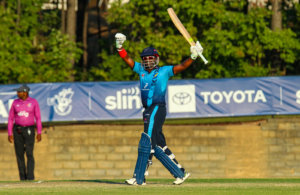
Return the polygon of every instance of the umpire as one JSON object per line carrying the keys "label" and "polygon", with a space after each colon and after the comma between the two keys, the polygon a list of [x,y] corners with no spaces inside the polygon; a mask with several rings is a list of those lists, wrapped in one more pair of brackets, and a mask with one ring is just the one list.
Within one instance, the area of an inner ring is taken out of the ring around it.
{"label": "umpire", "polygon": [[[36,138],[39,143],[42,139],[41,135],[42,127],[41,121],[41,117],[39,105],[36,99],[29,97],[30,88],[25,84],[16,89],[18,98],[14,100],[11,107],[9,112],[8,123],[8,142],[13,143],[14,141],[14,146],[17,160],[18,168],[19,172],[20,180],[34,180],[34,168],[35,164],[33,152],[35,140],[35,123],[37,127],[37,134]],[[26,169],[24,156],[25,152],[27,159],[27,167]]]}

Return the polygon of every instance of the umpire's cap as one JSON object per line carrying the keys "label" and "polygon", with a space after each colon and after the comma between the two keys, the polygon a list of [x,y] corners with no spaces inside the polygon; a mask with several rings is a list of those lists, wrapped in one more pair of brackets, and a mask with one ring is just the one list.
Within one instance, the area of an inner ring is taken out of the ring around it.
{"label": "umpire's cap", "polygon": [[159,54],[157,50],[155,48],[151,47],[148,47],[144,49],[140,55],[140,57],[149,56],[159,56]]}
{"label": "umpire's cap", "polygon": [[18,88],[14,89],[15,91],[20,92],[29,92],[30,90],[30,88],[25,84],[22,85]]}

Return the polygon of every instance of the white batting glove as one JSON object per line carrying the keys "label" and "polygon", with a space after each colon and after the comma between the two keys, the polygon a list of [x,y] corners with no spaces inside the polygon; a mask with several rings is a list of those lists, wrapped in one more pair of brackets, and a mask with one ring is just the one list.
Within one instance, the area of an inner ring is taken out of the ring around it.
{"label": "white batting glove", "polygon": [[201,53],[202,55],[203,49],[203,48],[198,40],[195,45],[196,46],[192,46],[190,47],[191,55],[191,59],[195,60]]}
{"label": "white batting glove", "polygon": [[116,48],[119,49],[121,48],[126,39],[126,36],[125,35],[121,33],[117,33],[115,36],[116,42]]}
{"label": "white batting glove", "polygon": [[190,56],[192,60],[196,60],[196,59],[198,56],[197,49],[196,51],[196,46],[191,46],[190,48],[191,56]]}
{"label": "white batting glove", "polygon": [[203,48],[200,43],[201,42],[197,41],[195,47],[196,45],[196,49],[199,54],[201,53],[202,55],[203,49]]}

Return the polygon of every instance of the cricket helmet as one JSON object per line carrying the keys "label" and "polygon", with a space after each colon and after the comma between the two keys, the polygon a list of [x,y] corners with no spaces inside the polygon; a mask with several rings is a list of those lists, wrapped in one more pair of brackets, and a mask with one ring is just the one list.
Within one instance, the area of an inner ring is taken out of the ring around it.
{"label": "cricket helmet", "polygon": [[157,66],[159,62],[159,54],[157,50],[155,48],[151,47],[148,47],[144,49],[140,55],[140,56],[142,59],[142,64],[145,70],[149,70],[150,68],[150,70],[156,67],[157,67]]}

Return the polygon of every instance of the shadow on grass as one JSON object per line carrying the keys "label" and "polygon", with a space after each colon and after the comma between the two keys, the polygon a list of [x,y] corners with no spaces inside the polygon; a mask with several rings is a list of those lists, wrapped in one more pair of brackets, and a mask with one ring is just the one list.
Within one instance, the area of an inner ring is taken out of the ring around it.
{"label": "shadow on grass", "polygon": [[[300,178],[245,178],[220,178],[216,178],[214,179],[189,179],[184,182],[187,183],[279,183],[277,182],[284,183],[300,183]],[[129,185],[125,183],[125,179],[106,179],[108,180],[102,179],[98,179],[100,180],[73,180],[71,181],[86,182],[104,183],[109,184],[120,184]],[[159,178],[161,179],[147,179],[147,183],[154,184],[171,184],[173,183],[173,179],[163,179]]]}
{"label": "shadow on grass", "polygon": [[124,180],[120,180],[116,179],[112,180],[100,180],[96,179],[98,180],[70,180],[68,181],[77,182],[87,182],[96,183],[111,184],[118,184],[118,185],[122,184],[127,185]]}
{"label": "shadow on grass", "polygon": [[[187,180],[186,179],[185,183],[196,184],[215,183],[289,183],[300,184],[300,178],[223,178],[201,179],[191,178]],[[52,180],[30,181],[0,181],[0,184],[10,184],[31,183],[38,183],[36,184],[43,183],[65,182],[72,182],[77,183],[75,182],[81,183],[79,182],[96,183],[102,184],[117,185],[129,185],[125,183],[125,179],[96,179],[92,180],[84,179],[79,179],[77,180]],[[173,185],[173,179],[154,179],[149,178],[151,179],[147,179],[147,184],[169,185]]]}
{"label": "shadow on grass", "polygon": [[[124,185],[128,186],[129,185],[125,183],[125,179],[98,179],[94,180],[70,180],[68,181],[77,182],[87,182],[107,184],[113,184]],[[147,179],[146,183],[149,184],[172,184],[173,180],[167,179]]]}

